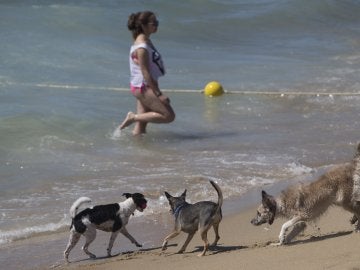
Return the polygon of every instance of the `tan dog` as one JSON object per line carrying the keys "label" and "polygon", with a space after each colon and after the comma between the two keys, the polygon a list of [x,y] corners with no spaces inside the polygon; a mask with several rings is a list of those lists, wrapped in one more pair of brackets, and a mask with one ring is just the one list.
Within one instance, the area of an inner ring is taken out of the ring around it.
{"label": "tan dog", "polygon": [[[256,217],[250,221],[254,225],[260,225],[264,223],[272,224],[275,218],[280,217],[284,217],[290,219],[283,224],[279,236],[279,244],[282,245],[288,243],[306,227],[306,222],[319,218],[331,205],[337,205],[354,214],[352,221],[355,225],[355,231],[360,231],[360,225],[358,221],[360,217],[360,203],[353,199],[354,177],[355,163],[351,162],[336,166],[321,176],[315,181],[311,183],[297,186],[290,187],[282,192],[279,197],[275,198],[262,191],[262,203],[258,208]],[[292,231],[285,235],[292,226]]]}

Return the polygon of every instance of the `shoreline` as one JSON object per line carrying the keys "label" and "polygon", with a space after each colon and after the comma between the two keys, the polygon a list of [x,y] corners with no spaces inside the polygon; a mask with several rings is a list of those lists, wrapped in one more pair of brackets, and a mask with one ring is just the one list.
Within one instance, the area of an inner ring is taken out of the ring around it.
{"label": "shoreline", "polygon": [[[280,219],[275,221],[273,225],[269,225],[256,227],[250,224],[250,220],[255,214],[255,207],[250,207],[240,213],[224,217],[220,225],[220,239],[218,247],[210,249],[204,257],[198,257],[202,249],[202,244],[199,234],[195,235],[184,254],[175,254],[185,239],[185,233],[169,242],[169,246],[165,253],[161,251],[160,245],[156,247],[132,252],[126,252],[110,258],[99,258],[95,260],[85,260],[61,266],[57,269],[81,269],[104,270],[127,269],[134,270],[143,267],[150,270],[171,268],[172,270],[189,269],[209,270],[222,268],[227,269],[326,269],[360,269],[360,264],[357,251],[360,246],[360,234],[354,233],[349,221],[351,214],[339,208],[331,208],[315,225],[309,224],[304,233],[288,245],[279,247],[268,245],[278,241],[277,237],[281,226],[284,220]],[[215,235],[209,230],[209,240],[211,241]]]}
{"label": "shoreline", "polygon": [[[41,234],[28,238],[19,240],[0,246],[0,263],[9,270],[25,269],[24,270],[57,268],[64,266],[63,253],[67,243],[69,235],[68,231]],[[135,216],[136,220],[130,219],[127,229],[139,242],[143,244],[143,249],[152,249],[162,244],[163,238],[173,229],[173,217],[167,210],[163,213],[158,215],[151,220],[148,216],[145,218]],[[224,200],[223,209],[224,218],[242,211],[247,207],[258,202],[260,194],[260,189],[253,189],[240,197],[236,197]],[[91,244],[90,248],[100,259],[106,255],[106,249],[109,239],[109,234],[98,230],[96,240]],[[128,239],[120,234],[115,241],[113,250],[113,254],[118,254],[132,252],[136,252],[141,250],[130,243]],[[72,251],[70,255],[70,261],[80,262],[78,261],[90,262],[81,249],[84,239],[82,238]],[[184,235],[183,234],[168,244],[178,243]],[[273,190],[276,185],[270,185],[266,187]],[[281,182],[281,187],[285,184]],[[210,233],[208,238],[211,239]]]}
{"label": "shoreline", "polygon": [[[99,258],[93,260],[89,259],[81,250],[83,238],[72,251],[70,255],[71,264],[65,264],[62,255],[68,240],[68,232],[40,236],[35,238],[15,242],[0,250],[8,252],[8,259],[4,260],[3,265],[8,269],[98,269],[113,270],[122,267],[132,270],[143,266],[150,270],[172,268],[172,270],[190,268],[195,264],[199,270],[217,269],[220,267],[248,269],[286,269],[291,268],[296,269],[327,269],[360,269],[360,264],[356,250],[360,247],[360,234],[353,233],[353,228],[349,221],[351,214],[338,207],[332,207],[314,224],[310,223],[304,233],[287,246],[275,247],[268,244],[278,242],[278,235],[284,219],[276,219],[273,225],[254,226],[249,222],[255,215],[257,207],[261,200],[260,188],[256,188],[238,198],[224,200],[223,211],[224,217],[220,225],[220,239],[218,247],[210,249],[203,258],[198,257],[203,245],[199,234],[197,232],[184,254],[176,254],[186,237],[185,232],[169,242],[169,247],[165,252],[161,252],[161,246],[163,239],[173,228],[172,216],[166,213],[152,222],[148,219],[138,222],[129,222],[128,230],[137,240],[143,244],[143,248],[137,248],[121,235],[116,239],[113,251],[113,256],[109,258],[105,256],[109,237],[108,233],[98,232],[98,236],[90,248]],[[282,189],[295,182],[287,181],[263,187],[270,194],[277,195]],[[210,243],[214,238],[214,233],[210,228],[208,235]]]}

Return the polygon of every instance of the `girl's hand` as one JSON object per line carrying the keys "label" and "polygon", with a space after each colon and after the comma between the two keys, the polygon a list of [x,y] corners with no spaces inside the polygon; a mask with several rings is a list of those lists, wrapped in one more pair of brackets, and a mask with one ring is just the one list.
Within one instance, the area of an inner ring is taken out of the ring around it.
{"label": "girl's hand", "polygon": [[162,102],[166,104],[170,104],[170,99],[166,96],[163,94],[159,96],[159,98]]}

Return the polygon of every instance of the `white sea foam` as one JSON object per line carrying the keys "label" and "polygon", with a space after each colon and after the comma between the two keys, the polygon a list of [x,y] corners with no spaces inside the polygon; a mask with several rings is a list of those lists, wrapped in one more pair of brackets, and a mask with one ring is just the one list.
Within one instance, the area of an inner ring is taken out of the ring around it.
{"label": "white sea foam", "polygon": [[296,176],[304,174],[309,174],[314,172],[314,169],[298,163],[292,162],[288,164],[288,170],[292,175]]}
{"label": "white sea foam", "polygon": [[113,132],[111,136],[111,139],[116,140],[120,138],[121,136],[121,131],[119,127],[117,127]]}
{"label": "white sea foam", "polygon": [[21,229],[9,230],[8,231],[0,230],[0,245],[2,244],[9,243],[14,241],[23,239],[27,238],[44,233],[55,232],[59,231],[63,229],[67,226],[70,226],[67,222],[68,220],[64,218],[57,223],[51,223],[34,226],[22,228]]}

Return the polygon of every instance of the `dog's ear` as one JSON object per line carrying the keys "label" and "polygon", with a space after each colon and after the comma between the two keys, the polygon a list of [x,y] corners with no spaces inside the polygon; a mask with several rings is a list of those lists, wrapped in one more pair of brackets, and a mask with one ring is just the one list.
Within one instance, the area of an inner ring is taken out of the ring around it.
{"label": "dog's ear", "polygon": [[273,196],[270,195],[263,190],[262,193],[262,200],[263,204],[268,205],[269,201],[273,200]]}
{"label": "dog's ear", "polygon": [[262,202],[263,206],[269,209],[270,211],[269,220],[268,222],[270,226],[274,221],[276,213],[276,202],[273,196],[269,195],[264,191],[262,191]]}
{"label": "dog's ear", "polygon": [[187,190],[185,188],[185,190],[181,195],[180,197],[183,197],[185,200]]}
{"label": "dog's ear", "polygon": [[133,194],[127,193],[123,193],[123,196],[127,197],[125,198],[127,199],[133,196],[131,195]]}
{"label": "dog's ear", "polygon": [[166,197],[167,197],[168,200],[172,197],[169,193],[165,191],[166,192],[164,192]]}
{"label": "dog's ear", "polygon": [[269,207],[275,203],[274,197],[268,194],[264,191],[262,191],[262,202],[264,206],[268,206]]}
{"label": "dog's ear", "polygon": [[267,198],[268,194],[263,190],[262,191],[262,199],[265,200],[263,199]]}

